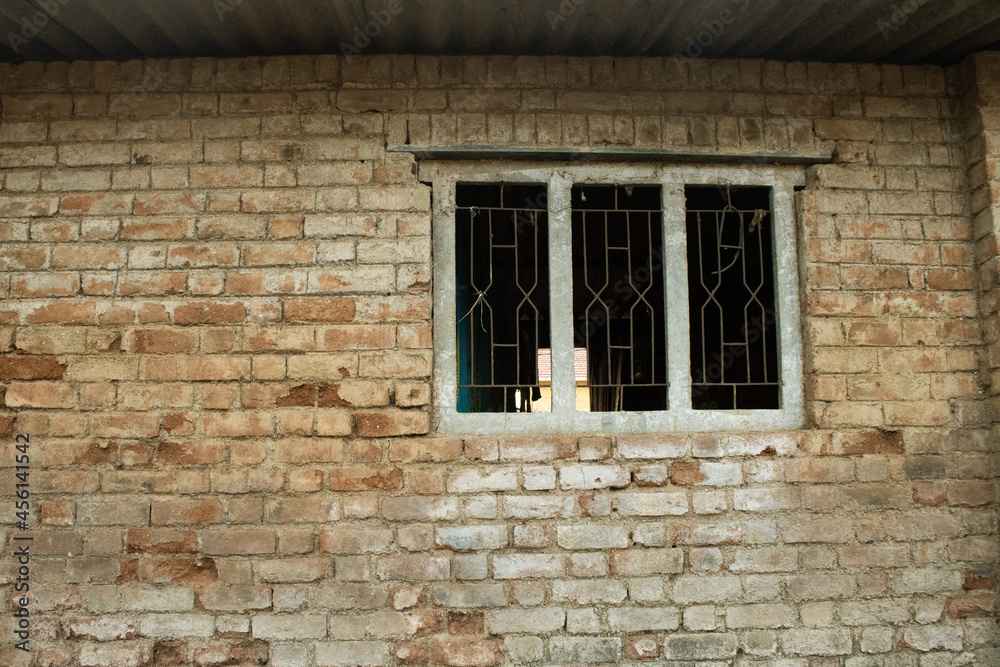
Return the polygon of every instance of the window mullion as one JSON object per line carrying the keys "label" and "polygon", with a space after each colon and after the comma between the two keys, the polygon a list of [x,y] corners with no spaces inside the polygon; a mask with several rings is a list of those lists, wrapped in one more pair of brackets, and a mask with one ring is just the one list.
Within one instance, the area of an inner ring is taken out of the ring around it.
{"label": "window mullion", "polygon": [[686,207],[683,183],[665,182],[663,186],[663,249],[666,304],[667,358],[669,387],[668,392],[668,409],[676,413],[691,409],[690,333],[685,218]]}
{"label": "window mullion", "polygon": [[787,178],[777,180],[772,190],[772,209],[774,217],[774,244],[776,279],[776,313],[779,328],[778,349],[780,363],[779,374],[782,383],[780,407],[789,412],[795,422],[800,423],[804,420],[804,410],[802,380],[802,346],[798,328],[800,324],[800,310],[797,257],[795,247],[794,181]]}
{"label": "window mullion", "polygon": [[435,182],[433,194],[435,206],[432,222],[433,228],[434,257],[433,278],[435,286],[434,301],[433,334],[436,340],[452,340],[452,345],[435,346],[435,376],[434,380],[435,400],[439,410],[454,411],[457,404],[457,355],[455,342],[457,322],[455,294],[456,284],[455,181],[447,178]]}
{"label": "window mullion", "polygon": [[549,243],[549,290],[551,327],[552,413],[570,418],[575,412],[574,331],[572,292],[572,259],[571,191],[572,179],[555,172],[549,180],[548,208],[550,224]]}

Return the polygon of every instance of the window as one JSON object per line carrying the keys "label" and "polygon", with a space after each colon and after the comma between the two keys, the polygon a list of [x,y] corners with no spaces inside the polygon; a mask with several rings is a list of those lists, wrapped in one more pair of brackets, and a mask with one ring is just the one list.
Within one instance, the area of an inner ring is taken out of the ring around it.
{"label": "window", "polygon": [[635,432],[799,427],[803,421],[801,351],[792,191],[803,177],[796,167],[714,167],[581,165],[502,167],[488,162],[438,162],[422,164],[421,177],[434,183],[434,262],[435,414],[439,432]]}

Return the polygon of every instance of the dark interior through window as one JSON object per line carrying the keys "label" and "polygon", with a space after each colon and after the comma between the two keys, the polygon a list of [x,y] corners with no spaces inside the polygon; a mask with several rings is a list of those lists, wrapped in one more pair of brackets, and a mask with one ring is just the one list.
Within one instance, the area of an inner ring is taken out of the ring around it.
{"label": "dark interior through window", "polygon": [[572,227],[574,346],[586,349],[586,390],[589,395],[589,410],[594,412],[664,410],[667,406],[666,350],[663,267],[662,262],[662,203],[660,186],[577,185],[572,188]]}
{"label": "dark interior through window", "polygon": [[686,186],[686,220],[689,287],[692,388],[692,406],[696,409],[779,409],[779,374],[771,202],[771,189],[762,187]]}
{"label": "dark interior through window", "polygon": [[547,194],[545,186],[535,185],[458,183],[456,193],[456,274],[457,282],[458,412],[526,412],[539,409],[538,349],[549,347],[549,315]]}

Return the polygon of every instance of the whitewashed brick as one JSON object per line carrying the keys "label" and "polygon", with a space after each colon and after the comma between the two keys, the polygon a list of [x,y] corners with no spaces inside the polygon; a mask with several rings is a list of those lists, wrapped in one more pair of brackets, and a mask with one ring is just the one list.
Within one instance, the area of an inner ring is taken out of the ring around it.
{"label": "whitewashed brick", "polygon": [[485,526],[440,527],[436,529],[435,545],[439,548],[451,549],[457,551],[468,551],[492,549],[500,549],[506,547],[508,543],[507,526]]}
{"label": "whitewashed brick", "polygon": [[565,570],[564,556],[559,554],[510,554],[506,555],[494,555],[493,560],[494,577],[498,579],[547,578],[562,576]]}
{"label": "whitewashed brick", "polygon": [[688,513],[688,504],[686,492],[665,492],[663,493],[619,493],[614,496],[615,507],[621,516],[655,516],[682,515]]}
{"label": "whitewashed brick", "polygon": [[580,526],[558,526],[557,531],[557,544],[566,549],[602,549],[623,548],[628,546],[628,534],[626,528],[618,526],[582,525]]}
{"label": "whitewashed brick", "polygon": [[576,510],[575,498],[539,495],[537,496],[506,496],[503,500],[503,518],[526,519],[567,518],[573,516]]}
{"label": "whitewashed brick", "polygon": [[253,637],[268,640],[285,640],[320,639],[326,637],[326,615],[297,614],[291,615],[261,614],[253,617],[251,621]]}
{"label": "whitewashed brick", "polygon": [[813,629],[797,628],[783,631],[781,635],[781,642],[782,648],[786,653],[794,655],[823,656],[848,655],[852,652],[852,640],[850,631],[845,629]]}
{"label": "whitewashed brick", "polygon": [[485,472],[475,469],[465,470],[449,478],[447,485],[448,491],[452,493],[480,493],[490,491],[508,491],[518,489],[517,468],[502,468],[500,469],[490,469]]}
{"label": "whitewashed brick", "polygon": [[488,633],[500,635],[522,633],[538,634],[555,632],[561,630],[565,623],[566,616],[564,610],[559,607],[539,607],[530,609],[489,610],[484,614]]}
{"label": "whitewashed brick", "polygon": [[736,601],[742,596],[742,586],[739,578],[730,576],[686,576],[677,578],[674,586],[673,599],[679,603],[727,602],[731,603]]}
{"label": "whitewashed brick", "polygon": [[606,465],[580,465],[578,466],[565,466],[560,469],[560,488],[565,490],[580,489],[587,490],[607,488],[619,488],[628,486],[631,481],[631,474],[628,468],[622,466]]}
{"label": "whitewashed brick", "polygon": [[680,623],[680,613],[675,607],[636,608],[615,607],[609,609],[607,613],[608,623],[612,630],[618,632],[638,632],[676,630]]}
{"label": "whitewashed brick", "polygon": [[524,482],[524,488],[527,490],[548,490],[555,489],[556,485],[556,471],[554,467],[548,466],[532,466],[523,468]]}
{"label": "whitewashed brick", "polygon": [[380,667],[391,664],[391,644],[386,642],[368,641],[337,641],[333,642],[321,642],[316,644],[316,667]]}

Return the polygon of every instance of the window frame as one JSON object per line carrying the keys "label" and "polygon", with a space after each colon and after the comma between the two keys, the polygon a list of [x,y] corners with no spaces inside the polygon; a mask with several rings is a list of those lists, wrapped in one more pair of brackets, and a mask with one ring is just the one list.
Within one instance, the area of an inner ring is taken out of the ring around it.
{"label": "window frame", "polygon": [[[801,428],[805,423],[799,275],[794,190],[805,183],[805,167],[793,165],[729,165],[505,162],[472,160],[421,161],[420,180],[432,184],[433,313],[433,419],[436,432],[472,434],[511,433],[553,434],[683,432],[734,430],[769,430]],[[572,284],[571,188],[574,184],[637,185],[660,185],[662,189],[664,278],[665,282],[668,401],[666,410],[639,412],[577,412],[575,408],[575,379],[573,369],[573,322],[571,290],[550,290],[552,366],[552,411],[547,413],[458,413],[457,408],[457,337],[455,237],[455,187],[458,182],[533,183],[548,187],[549,285]],[[781,386],[779,409],[696,410],[691,407],[690,327],[686,233],[685,186],[753,186],[770,187]]]}

